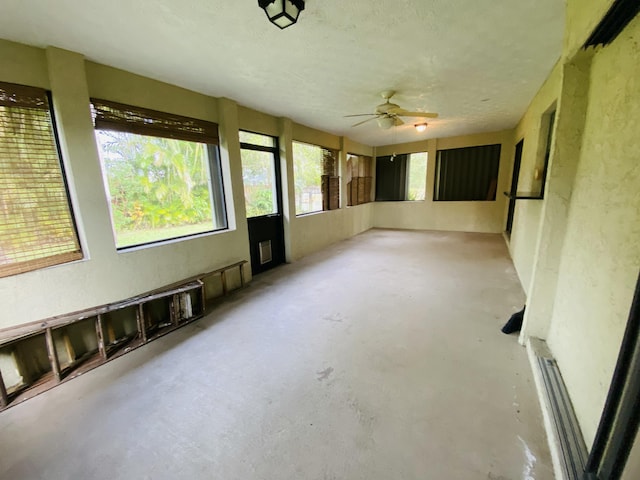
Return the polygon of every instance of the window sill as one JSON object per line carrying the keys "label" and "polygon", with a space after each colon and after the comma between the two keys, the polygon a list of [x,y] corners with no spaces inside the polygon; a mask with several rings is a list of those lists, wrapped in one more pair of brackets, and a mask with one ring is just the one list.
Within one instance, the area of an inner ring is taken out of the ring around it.
{"label": "window sill", "polygon": [[523,192],[517,192],[514,194],[507,192],[503,192],[505,196],[511,199],[518,200],[543,200],[544,198],[543,193]]}
{"label": "window sill", "polygon": [[341,207],[341,208],[329,210],[324,210],[300,214],[296,214],[296,218],[300,218],[312,216],[322,214],[339,211],[343,209],[343,207]]}
{"label": "window sill", "polygon": [[235,230],[228,228],[205,232],[186,236],[152,242],[144,244],[116,248],[118,254],[124,254],[134,252],[151,248],[175,244],[191,240],[199,239],[205,237],[228,233]]}

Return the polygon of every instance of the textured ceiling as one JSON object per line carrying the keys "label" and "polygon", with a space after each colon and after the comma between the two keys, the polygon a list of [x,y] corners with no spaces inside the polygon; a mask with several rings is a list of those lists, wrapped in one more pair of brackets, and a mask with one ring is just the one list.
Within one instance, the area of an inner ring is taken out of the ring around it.
{"label": "textured ceiling", "polygon": [[[43,47],[51,45],[82,53],[89,59],[218,97],[229,97],[243,105],[362,142],[371,146],[511,128],[515,125],[560,55],[565,8],[564,0],[309,0],[296,25],[282,31],[270,24],[255,0],[3,0],[0,21],[0,38]],[[342,118],[348,114],[372,112],[381,99],[378,92],[391,88],[398,92],[392,101],[409,110],[435,111],[440,114],[423,134],[411,127],[420,119],[407,119],[411,124],[385,131],[378,128],[376,122],[350,129],[355,120]]]}

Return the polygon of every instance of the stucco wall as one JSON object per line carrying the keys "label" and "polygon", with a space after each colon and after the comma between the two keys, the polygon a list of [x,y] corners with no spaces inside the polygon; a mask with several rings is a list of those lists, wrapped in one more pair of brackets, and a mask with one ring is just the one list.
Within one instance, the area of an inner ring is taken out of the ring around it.
{"label": "stucco wall", "polygon": [[567,0],[566,23],[563,51],[563,56],[566,58],[572,58],[582,46],[611,6],[615,0]]}
{"label": "stucco wall", "polygon": [[581,152],[572,195],[558,279],[557,291],[548,342],[557,359],[570,393],[587,445],[593,440],[619,349],[640,265],[640,137],[635,119],[640,118],[640,18],[636,18],[615,42],[597,52],[592,60],[590,90]]}
{"label": "stucco wall", "polygon": [[[561,85],[561,66],[558,62],[545,82],[530,104],[526,113],[520,121],[514,131],[514,143],[524,140],[520,171],[518,183],[518,190],[522,192],[529,192],[534,182],[534,173],[536,166],[543,164],[547,138],[543,120],[544,115],[557,101]],[[540,224],[542,207],[542,200],[517,200],[515,210],[511,236],[508,242],[509,249],[517,272],[524,290],[528,292],[532,274],[534,257]],[[513,176],[511,170],[509,177]]]}
{"label": "stucco wall", "polygon": [[[438,139],[376,148],[376,157],[398,153],[428,152],[426,187],[426,197],[424,201],[378,202],[374,203],[373,226],[380,228],[418,229],[498,233],[504,230],[505,215],[507,200],[503,193],[507,190],[513,155],[513,131],[507,131]],[[502,144],[497,190],[496,201],[457,202],[433,202],[433,192],[435,177],[436,153],[438,149],[447,149],[492,144]]]}

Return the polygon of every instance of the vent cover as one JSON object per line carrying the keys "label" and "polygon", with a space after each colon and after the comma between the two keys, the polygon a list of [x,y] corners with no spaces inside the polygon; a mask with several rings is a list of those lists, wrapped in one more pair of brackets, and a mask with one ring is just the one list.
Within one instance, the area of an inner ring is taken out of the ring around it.
{"label": "vent cover", "polygon": [[260,260],[260,264],[263,265],[272,261],[272,255],[271,240],[267,240],[265,241],[259,242],[258,246],[259,250]]}

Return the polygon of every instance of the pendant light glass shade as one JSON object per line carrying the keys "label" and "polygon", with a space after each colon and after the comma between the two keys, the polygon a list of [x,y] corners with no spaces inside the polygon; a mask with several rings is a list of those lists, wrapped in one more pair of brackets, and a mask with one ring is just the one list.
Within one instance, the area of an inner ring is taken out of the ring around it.
{"label": "pendant light glass shade", "polygon": [[389,129],[393,127],[395,123],[395,119],[391,117],[385,116],[377,119],[377,122],[380,128],[385,129]]}
{"label": "pendant light glass shade", "polygon": [[300,13],[305,7],[304,0],[258,0],[259,6],[263,8],[270,22],[282,29],[286,28],[296,23]]}

